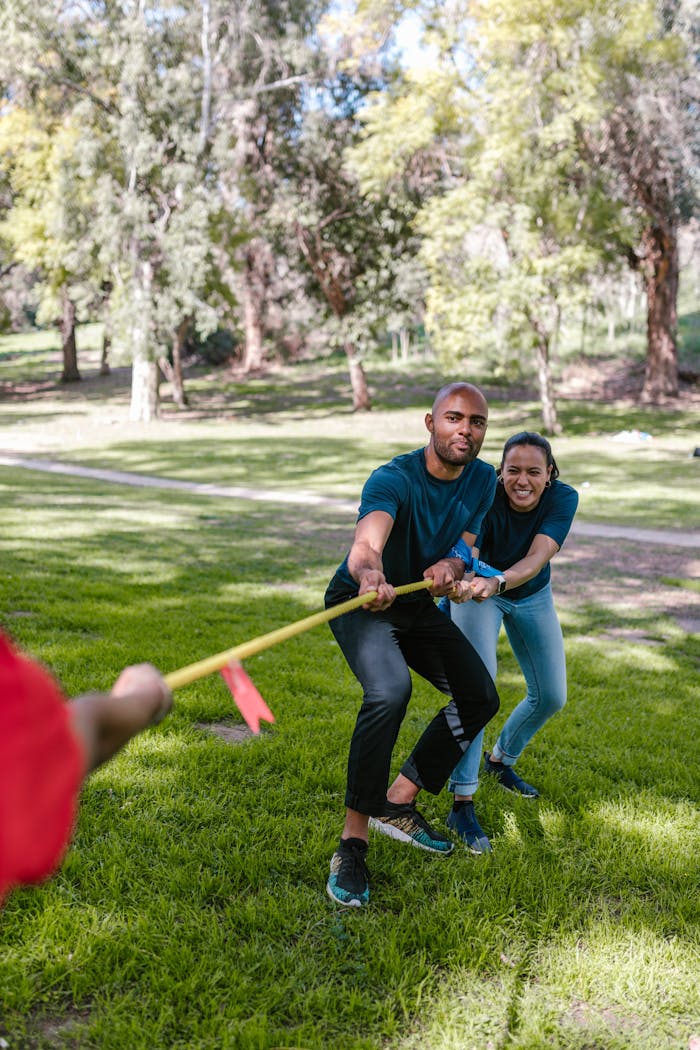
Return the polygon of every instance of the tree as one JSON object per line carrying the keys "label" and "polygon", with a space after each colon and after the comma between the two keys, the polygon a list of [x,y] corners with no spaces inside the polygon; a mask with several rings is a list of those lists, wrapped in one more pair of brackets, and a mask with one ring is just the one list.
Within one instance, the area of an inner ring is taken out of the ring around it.
{"label": "tree", "polygon": [[[355,144],[360,128],[358,115],[368,91],[375,89],[383,75],[382,70],[343,72],[328,54],[324,76],[317,93],[306,105],[284,180],[279,183],[277,205],[272,213],[278,232],[276,243],[296,268],[305,268],[311,279],[307,282],[307,293],[320,300],[324,311],[317,318],[329,344],[342,347],[348,361],[354,411],[371,409],[371,399],[363,363],[364,352],[384,337],[391,316],[409,317],[422,303],[398,301],[399,275],[404,274],[418,246],[411,224],[417,207],[406,194],[392,193],[363,194],[345,152]],[[295,218],[290,231],[289,215]],[[405,279],[406,292],[411,283]]]}
{"label": "tree", "polygon": [[244,342],[241,366],[245,372],[262,367],[266,354],[266,340],[277,279],[277,260],[270,240],[274,234],[269,221],[281,182],[285,177],[301,118],[305,84],[314,80],[316,69],[311,34],[327,0],[262,0],[236,0],[233,4],[219,0],[207,0],[210,35],[217,47],[211,49],[211,104],[212,152],[217,156],[219,186],[228,215],[235,216],[241,235],[231,246],[233,264],[231,276],[241,309]]}
{"label": "tree", "polygon": [[[534,349],[545,430],[558,429],[549,364],[562,315],[580,303],[592,278],[617,269],[630,258],[647,267],[650,310],[649,362],[659,359],[652,334],[656,318],[675,300],[677,274],[672,247],[672,223],[665,223],[665,242],[630,204],[621,188],[639,184],[636,175],[611,183],[612,132],[601,136],[600,129],[618,126],[620,83],[630,104],[635,97],[631,74],[663,68],[676,86],[689,69],[676,35],[660,31],[652,4],[626,0],[604,5],[595,0],[535,0],[524,7],[509,0],[483,3],[422,6],[426,39],[436,54],[431,68],[407,72],[366,114],[366,139],[354,155],[364,188],[390,183],[416,169],[429,172],[417,225],[424,237],[422,255],[429,273],[428,318],[434,341],[446,361],[489,349],[504,370],[510,367],[514,351]],[[689,189],[692,168],[680,147],[688,130],[688,121],[679,121],[673,147],[662,147],[659,127],[645,139],[650,170],[662,151],[668,157],[660,169],[656,215],[674,212],[662,186]],[[616,139],[641,163],[641,132]],[[688,91],[678,94],[676,112],[690,114]],[[672,157],[685,178],[669,179]],[[602,142],[596,154],[591,143]]]}
{"label": "tree", "polygon": [[609,194],[634,216],[634,238],[621,243],[631,267],[642,275],[647,301],[647,358],[641,401],[654,403],[678,395],[677,306],[679,264],[678,236],[680,225],[694,215],[700,198],[700,126],[697,119],[700,102],[700,79],[697,60],[697,42],[700,29],[697,7],[674,0],[669,3],[619,3],[602,7],[593,26],[604,108],[600,121],[581,128],[582,150],[605,174]]}
{"label": "tree", "polygon": [[447,367],[473,357],[492,361],[503,373],[511,368],[518,349],[534,354],[545,430],[556,433],[558,425],[549,363],[564,300],[597,259],[577,245],[576,223],[582,208],[577,194],[565,188],[572,155],[547,139],[552,107],[543,121],[541,97],[514,108],[511,90],[499,64],[484,52],[478,75],[473,72],[476,52],[468,38],[470,22],[455,17],[455,8],[434,14],[432,40],[439,54],[431,69],[409,73],[388,93],[378,96],[365,118],[366,138],[352,155],[366,190],[407,181],[419,185],[423,202],[415,225],[423,237],[421,256],[428,274],[427,319],[432,341]]}
{"label": "tree", "polygon": [[52,97],[56,121],[81,130],[75,151],[80,163],[79,177],[65,182],[65,199],[72,202],[71,186],[88,186],[91,192],[90,229],[79,244],[90,247],[93,290],[110,289],[107,319],[116,351],[133,360],[132,417],[147,419],[158,413],[158,362],[178,340],[185,319],[205,334],[217,325],[216,313],[203,296],[213,284],[214,250],[212,235],[220,205],[215,172],[207,162],[206,103],[201,70],[202,27],[200,10],[184,8],[171,0],[103,3],[93,0],[77,6],[68,0],[39,12],[25,0],[9,0],[3,12],[3,27],[21,60],[7,73],[11,96]]}
{"label": "tree", "polygon": [[69,115],[52,114],[50,106],[35,105],[32,112],[15,104],[8,106],[0,117],[0,161],[9,179],[12,192],[12,203],[2,224],[2,236],[11,246],[13,258],[41,278],[36,287],[39,293],[38,321],[54,324],[59,317],[63,358],[62,382],[80,381],[75,334],[77,313],[80,308],[86,308],[93,296],[95,287],[95,249],[90,220],[93,211],[92,188],[80,175],[80,130]]}
{"label": "tree", "polygon": [[217,326],[216,312],[206,298],[214,267],[213,231],[221,206],[216,192],[215,175],[208,162],[205,119],[206,91],[197,67],[201,46],[200,14],[166,2],[149,9],[142,1],[136,9],[116,10],[115,23],[90,26],[93,41],[103,37],[109,59],[102,67],[103,91],[114,96],[103,118],[111,150],[110,160],[102,177],[101,222],[111,232],[103,250],[112,276],[111,314],[114,337],[133,357],[131,418],[148,420],[158,413],[158,361],[166,361],[170,350],[175,355],[171,377],[177,403],[186,403],[179,355],[184,330],[192,324],[204,335]]}

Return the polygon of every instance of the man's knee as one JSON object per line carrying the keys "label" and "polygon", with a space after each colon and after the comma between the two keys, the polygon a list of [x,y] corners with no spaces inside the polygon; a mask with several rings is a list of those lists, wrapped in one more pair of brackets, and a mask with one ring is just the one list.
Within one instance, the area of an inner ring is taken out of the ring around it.
{"label": "man's knee", "polygon": [[404,682],[388,682],[377,688],[365,690],[363,701],[363,710],[365,714],[377,721],[392,721],[403,718],[411,695],[412,685],[410,678]]}

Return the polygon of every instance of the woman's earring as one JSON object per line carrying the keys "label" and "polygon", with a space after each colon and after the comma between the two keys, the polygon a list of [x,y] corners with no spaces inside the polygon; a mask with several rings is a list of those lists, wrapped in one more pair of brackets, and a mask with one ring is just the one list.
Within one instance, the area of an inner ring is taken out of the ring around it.
{"label": "woman's earring", "polygon": [[548,479],[545,485],[546,489],[547,488],[551,487],[551,479]]}

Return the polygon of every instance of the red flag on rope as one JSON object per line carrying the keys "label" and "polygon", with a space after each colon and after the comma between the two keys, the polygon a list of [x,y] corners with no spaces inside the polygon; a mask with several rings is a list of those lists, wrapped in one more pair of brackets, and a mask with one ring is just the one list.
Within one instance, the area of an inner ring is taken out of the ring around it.
{"label": "red flag on rope", "polygon": [[259,735],[261,718],[274,724],[275,718],[252,681],[239,662],[233,662],[221,669],[221,673],[245,722],[254,734]]}

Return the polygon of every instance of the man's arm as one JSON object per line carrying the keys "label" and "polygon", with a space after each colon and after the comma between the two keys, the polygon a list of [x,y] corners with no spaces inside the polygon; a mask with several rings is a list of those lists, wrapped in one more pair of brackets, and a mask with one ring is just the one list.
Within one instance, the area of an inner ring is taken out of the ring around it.
{"label": "man's arm", "polygon": [[358,584],[358,595],[377,590],[377,597],[363,607],[371,611],[379,611],[386,608],[392,604],[396,596],[393,586],[387,582],[383,571],[382,552],[393,527],[394,521],[390,514],[384,511],[377,510],[369,513],[360,520],[356,527],[354,541],[348,556],[348,571]]}
{"label": "man's arm", "polygon": [[89,772],[109,759],[134,735],[165,717],[172,707],[172,695],[160,673],[150,663],[130,666],[123,670],[109,694],[87,694],[70,701],[69,708],[72,727],[82,744],[86,758],[86,767]]}
{"label": "man's arm", "polygon": [[[457,556],[446,556],[425,570],[423,574],[424,578],[430,578],[434,581],[430,588],[430,593],[436,596],[449,595],[454,591],[456,583],[464,579],[466,566],[465,560]],[[460,539],[470,550],[476,539],[476,534],[465,532]],[[463,592],[465,601],[467,595],[466,587]]]}

